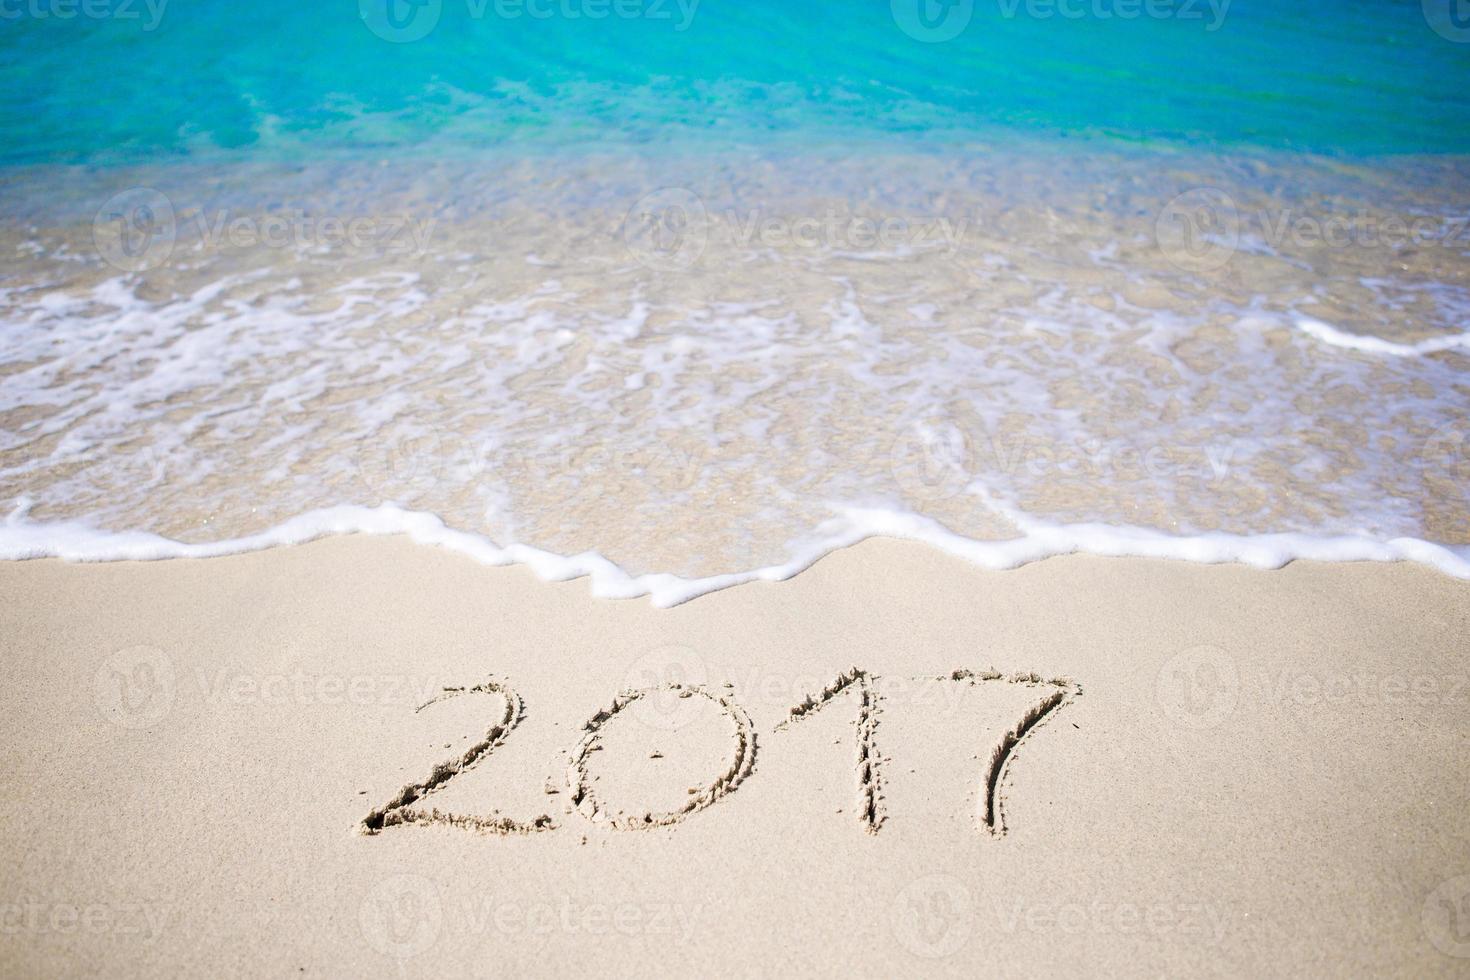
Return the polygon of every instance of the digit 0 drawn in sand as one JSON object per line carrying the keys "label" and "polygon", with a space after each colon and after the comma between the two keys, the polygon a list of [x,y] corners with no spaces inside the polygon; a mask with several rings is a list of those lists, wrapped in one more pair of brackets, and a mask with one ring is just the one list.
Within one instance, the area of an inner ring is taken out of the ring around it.
{"label": "digit 0 drawn in sand", "polygon": [[875,689],[872,675],[856,666],[841,674],[816,696],[808,695],[803,701],[791,709],[788,718],[776,727],[777,732],[817,711],[849,688],[856,688],[858,696],[857,738],[855,770],[857,779],[858,815],[868,833],[877,833],[885,819],[882,802],[880,766],[882,758],[877,749],[875,739],[879,697]]}
{"label": "digit 0 drawn in sand", "polygon": [[1002,794],[1003,780],[1021,742],[1054,713],[1069,698],[1081,692],[1076,685],[1064,678],[1044,679],[1036,673],[1019,673],[1006,676],[995,670],[979,672],[960,669],[938,680],[961,682],[976,685],[993,682],[1014,683],[1054,688],[1040,702],[1028,710],[1017,725],[1005,732],[991,754],[978,795],[975,813],[977,823],[984,832],[996,837],[1004,836],[1006,830]]}
{"label": "digit 0 drawn in sand", "polygon": [[[752,771],[756,752],[756,735],[747,713],[731,696],[712,694],[699,685],[671,684],[619,693],[608,708],[600,710],[583,725],[584,736],[573,751],[566,772],[573,807],[586,818],[597,823],[605,822],[618,829],[635,830],[676,824],[734,791]],[[588,755],[599,747],[602,730],[607,723],[630,705],[647,696],[662,691],[671,691],[681,698],[704,697],[715,703],[733,724],[735,751],[729,764],[712,783],[690,797],[680,809],[661,813],[648,812],[637,816],[609,813],[600,806],[591,788],[591,777],[587,767]]]}
{"label": "digit 0 drawn in sand", "polygon": [[466,693],[498,695],[504,702],[502,714],[487,730],[483,739],[470,747],[460,756],[436,765],[424,781],[404,786],[395,797],[382,807],[371,812],[361,821],[361,831],[367,834],[377,834],[388,827],[407,824],[446,824],[480,832],[503,835],[531,833],[555,829],[552,817],[544,814],[528,822],[517,821],[493,811],[488,817],[447,813],[435,808],[425,810],[411,806],[440,789],[457,775],[471,768],[503,742],[521,721],[524,713],[524,701],[508,686],[491,679],[469,688],[445,688],[443,692],[414,710],[416,714],[435,704]]}

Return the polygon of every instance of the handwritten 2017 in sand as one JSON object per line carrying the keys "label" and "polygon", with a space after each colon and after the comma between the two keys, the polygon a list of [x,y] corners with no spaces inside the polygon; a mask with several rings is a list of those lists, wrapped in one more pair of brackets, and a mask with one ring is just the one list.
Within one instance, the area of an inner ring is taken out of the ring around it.
{"label": "handwritten 2017 in sand", "polygon": [[[747,712],[729,691],[713,692],[700,685],[671,683],[619,693],[608,707],[598,710],[582,727],[582,738],[571,752],[565,775],[573,809],[589,820],[625,831],[675,825],[735,792],[752,773],[757,751],[756,731]],[[725,768],[707,786],[690,788],[688,800],[678,809],[632,815],[608,812],[595,795],[587,765],[589,754],[599,750],[605,726],[631,705],[655,694],[669,694],[681,699],[704,698],[713,703],[733,728],[734,752]],[[469,815],[424,808],[421,803],[461,773],[480,763],[509,738],[524,716],[524,701],[512,688],[501,682],[489,680],[469,688],[449,688],[416,710],[465,694],[497,694],[504,706],[481,739],[458,756],[437,764],[424,780],[404,786],[392,799],[363,818],[359,829],[371,835],[397,825],[438,823],[499,835],[550,832],[559,827],[548,813],[523,821],[494,812],[488,815]],[[957,669],[946,675],[916,679],[972,685],[992,683],[1024,684],[1045,691],[1013,727],[1006,729],[991,754],[977,797],[974,819],[980,832],[1000,837],[1006,830],[1001,794],[1002,779],[1017,746],[1081,690],[1067,678],[1044,679],[1037,674]],[[838,675],[831,684],[794,706],[774,730],[776,734],[849,695],[856,703],[856,786],[858,815],[866,832],[877,833],[884,824],[882,763],[875,732],[881,695],[870,672],[856,666]]]}

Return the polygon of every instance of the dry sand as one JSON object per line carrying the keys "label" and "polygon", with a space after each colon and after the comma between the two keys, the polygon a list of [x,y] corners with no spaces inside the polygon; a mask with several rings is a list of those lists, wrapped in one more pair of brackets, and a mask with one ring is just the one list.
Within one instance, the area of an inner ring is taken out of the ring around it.
{"label": "dry sand", "polygon": [[[1470,969],[1470,585],[1412,565],[1292,565],[1280,571],[1076,557],[987,573],[910,543],[874,540],[831,556],[794,580],[731,588],[670,610],[589,598],[584,582],[540,583],[525,568],[490,568],[400,539],[345,538],[223,559],[94,565],[0,563],[0,723],[7,788],[0,800],[0,972],[6,975],[155,974],[349,975],[666,974],[1040,974],[1465,975]],[[997,808],[986,821],[991,757],[1039,706],[1056,702],[1003,757]],[[844,675],[840,691],[793,719],[791,710]],[[403,786],[439,787],[403,810]],[[656,688],[624,705],[619,690]]]}

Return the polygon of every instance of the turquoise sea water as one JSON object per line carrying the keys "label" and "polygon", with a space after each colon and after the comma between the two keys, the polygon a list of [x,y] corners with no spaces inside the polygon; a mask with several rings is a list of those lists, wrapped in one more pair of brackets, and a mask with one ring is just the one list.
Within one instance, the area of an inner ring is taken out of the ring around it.
{"label": "turquoise sea water", "polygon": [[6,0],[0,8],[0,160],[7,164],[108,164],[152,161],[219,150],[290,157],[343,149],[371,152],[449,142],[471,149],[529,142],[556,146],[639,142],[802,139],[848,142],[903,137],[968,138],[978,134],[1098,135],[1147,144],[1279,148],[1339,156],[1470,151],[1470,42],[1470,18],[1457,20],[1454,0],[1215,0],[847,0],[376,0],[323,2],[164,0]]}

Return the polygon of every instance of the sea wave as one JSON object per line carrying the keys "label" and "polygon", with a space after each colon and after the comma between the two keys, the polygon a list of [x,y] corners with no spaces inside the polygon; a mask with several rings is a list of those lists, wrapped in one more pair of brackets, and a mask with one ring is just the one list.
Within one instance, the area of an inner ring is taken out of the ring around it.
{"label": "sea wave", "polygon": [[527,561],[550,577],[587,573],[601,594],[651,594],[661,603],[753,577],[781,577],[872,533],[916,538],[995,567],[1075,551],[1276,565],[1293,558],[1415,560],[1461,575],[1470,538],[1470,442],[1464,378],[1469,367],[1455,289],[1470,263],[1460,247],[1398,248],[1367,238],[1338,246],[1217,234],[1219,215],[1300,214],[1303,187],[1327,188],[1367,226],[1384,214],[1454,215],[1453,187],[1427,191],[1370,171],[1315,169],[1301,161],[1074,154],[1074,166],[1040,172],[1021,156],[894,152],[888,155],[682,160],[544,161],[530,173],[475,160],[406,175],[372,165],[155,171],[94,207],[95,221],[46,220],[0,228],[0,246],[16,257],[0,288],[0,503],[17,512],[0,535],[0,554],[99,558],[221,553],[338,532],[410,533],[492,561]]}

